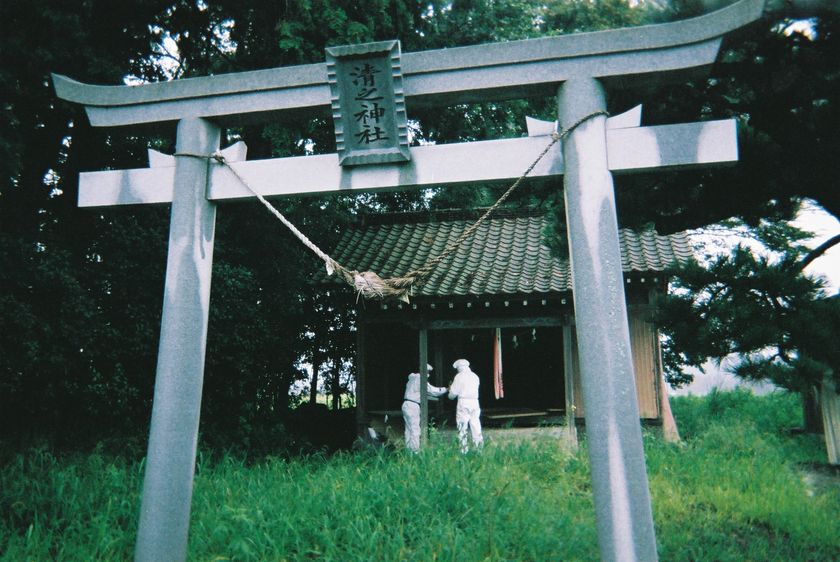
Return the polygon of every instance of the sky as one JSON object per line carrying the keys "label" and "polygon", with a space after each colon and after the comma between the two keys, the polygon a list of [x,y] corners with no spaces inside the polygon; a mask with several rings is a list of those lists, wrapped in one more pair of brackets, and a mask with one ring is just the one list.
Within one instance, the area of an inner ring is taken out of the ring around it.
{"label": "sky", "polygon": [[[814,248],[840,232],[840,221],[814,204],[810,203],[803,208],[794,224],[801,229],[816,233],[816,237],[809,242],[808,246]],[[816,274],[824,276],[829,283],[828,288],[829,292],[833,294],[840,290],[840,245],[836,245],[824,255],[812,263],[804,270],[810,274]]]}
{"label": "sky", "polygon": [[[736,231],[730,228],[716,230],[713,226],[689,232],[697,256],[703,263],[705,254],[712,256],[729,253],[734,246],[739,243],[750,248],[757,254],[770,255],[760,243],[749,237],[738,235]],[[805,246],[814,249],[830,238],[840,233],[840,221],[810,200],[806,199],[793,225],[805,231],[813,233],[814,237],[804,242]],[[836,245],[805,268],[807,274],[823,277],[827,281],[826,289],[831,295],[840,290],[840,245]]]}

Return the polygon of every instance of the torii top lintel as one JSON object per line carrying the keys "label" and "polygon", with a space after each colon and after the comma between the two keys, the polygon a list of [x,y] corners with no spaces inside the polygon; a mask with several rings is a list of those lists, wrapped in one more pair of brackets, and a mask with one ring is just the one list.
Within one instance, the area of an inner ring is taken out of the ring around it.
{"label": "torii top lintel", "polygon": [[[491,44],[409,53],[401,55],[405,97],[413,107],[513,98],[553,93],[560,83],[573,77],[592,77],[602,79],[608,87],[615,82],[623,88],[650,81],[652,75],[665,79],[714,63],[724,35],[756,20],[762,15],[765,0],[741,0],[729,6],[699,17],[670,23]],[[173,121],[189,117],[210,118],[224,125],[276,117],[278,113],[311,109],[327,111],[330,105],[330,91],[325,63],[321,63],[130,86],[101,86],[84,84],[59,75],[52,75],[58,98],[85,105],[92,126],[114,126]]]}

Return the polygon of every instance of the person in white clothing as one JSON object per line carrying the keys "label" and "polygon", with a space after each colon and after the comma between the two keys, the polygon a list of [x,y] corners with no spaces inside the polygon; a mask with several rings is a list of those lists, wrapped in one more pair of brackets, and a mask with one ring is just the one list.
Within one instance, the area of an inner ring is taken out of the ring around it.
{"label": "person in white clothing", "polygon": [[[420,373],[409,373],[406,385],[402,407],[405,429],[405,442],[408,449],[415,452],[419,450],[420,446]],[[436,387],[427,382],[427,394],[433,400],[447,392],[446,388]],[[428,372],[432,372],[432,365],[427,365]]]}
{"label": "person in white clothing", "polygon": [[478,395],[480,382],[478,376],[469,369],[469,362],[465,359],[457,359],[452,366],[458,371],[450,386],[448,395],[450,399],[457,399],[456,414],[456,424],[458,429],[461,451],[465,454],[469,449],[468,430],[472,440],[473,445],[477,448],[481,446],[483,442]]}

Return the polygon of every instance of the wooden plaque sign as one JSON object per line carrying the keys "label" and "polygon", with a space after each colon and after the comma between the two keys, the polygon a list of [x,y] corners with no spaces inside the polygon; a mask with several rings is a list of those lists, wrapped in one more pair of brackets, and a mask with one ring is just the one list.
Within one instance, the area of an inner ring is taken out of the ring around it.
{"label": "wooden plaque sign", "polygon": [[331,96],[331,107],[334,120],[339,161],[342,166],[407,161],[411,159],[408,144],[405,103],[400,62],[400,45],[397,40],[357,45],[326,48],[326,65]]}

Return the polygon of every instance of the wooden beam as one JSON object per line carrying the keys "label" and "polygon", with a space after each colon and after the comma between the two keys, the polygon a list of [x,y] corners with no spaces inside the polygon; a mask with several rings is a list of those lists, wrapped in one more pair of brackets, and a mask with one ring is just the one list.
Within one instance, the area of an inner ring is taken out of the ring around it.
{"label": "wooden beam", "polygon": [[425,327],[421,327],[419,331],[419,357],[420,389],[420,442],[421,448],[427,444],[428,436],[428,367],[428,332]]}
{"label": "wooden beam", "polygon": [[425,325],[431,330],[470,329],[493,328],[497,327],[502,328],[537,327],[554,327],[562,325],[562,319],[558,316],[539,316],[537,317],[500,318],[449,320],[429,320]]}
{"label": "wooden beam", "polygon": [[366,343],[367,327],[365,322],[357,322],[356,347],[356,381],[355,394],[357,435],[362,435],[362,432],[366,431],[367,424],[366,399]]}
{"label": "wooden beam", "polygon": [[485,414],[486,418],[494,420],[505,419],[523,418],[534,417],[540,417],[548,415],[548,411],[543,410],[541,411],[506,413],[508,414],[500,413],[501,414],[491,413]]}
{"label": "wooden beam", "polygon": [[[435,386],[441,387],[448,386],[444,380],[444,368],[443,349],[439,338],[436,338],[434,347],[433,348],[433,366],[435,370],[434,381],[435,379]],[[445,395],[436,401],[435,408],[435,412],[437,416],[441,416],[443,414]]]}
{"label": "wooden beam", "polygon": [[828,462],[833,465],[840,465],[840,396],[834,383],[829,374],[825,374],[819,390],[819,395],[826,446],[828,457]]}
{"label": "wooden beam", "polygon": [[569,441],[573,446],[577,447],[577,435],[575,425],[574,388],[574,371],[572,325],[570,316],[566,315],[563,322],[562,335],[565,399],[565,412],[567,433]]}

